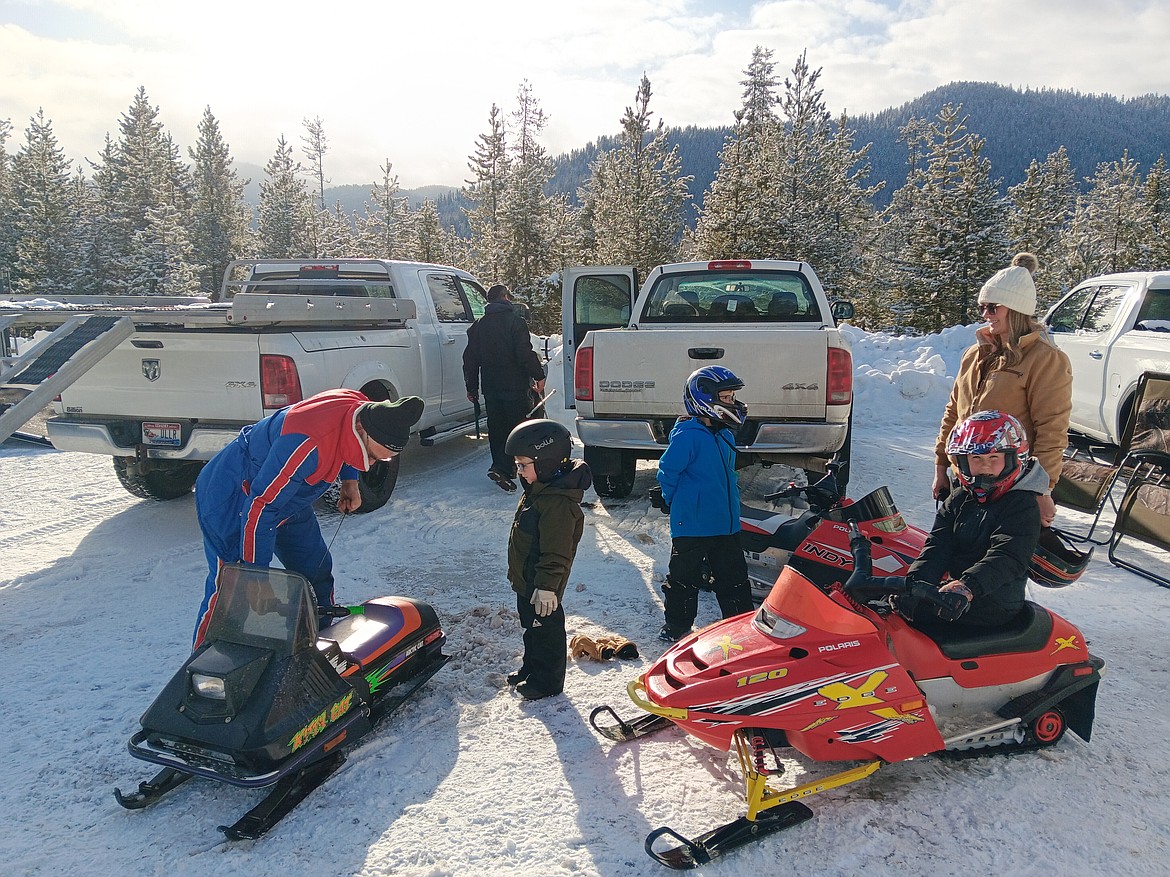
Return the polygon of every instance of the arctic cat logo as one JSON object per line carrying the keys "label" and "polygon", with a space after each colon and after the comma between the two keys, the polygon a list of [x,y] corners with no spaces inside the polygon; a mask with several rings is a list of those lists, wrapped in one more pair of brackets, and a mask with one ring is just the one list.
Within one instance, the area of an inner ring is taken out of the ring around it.
{"label": "arctic cat logo", "polygon": [[352,705],[354,692],[350,691],[339,700],[318,715],[299,731],[294,736],[289,744],[293,753],[305,745],[325,730],[328,725],[336,721],[349,711]]}

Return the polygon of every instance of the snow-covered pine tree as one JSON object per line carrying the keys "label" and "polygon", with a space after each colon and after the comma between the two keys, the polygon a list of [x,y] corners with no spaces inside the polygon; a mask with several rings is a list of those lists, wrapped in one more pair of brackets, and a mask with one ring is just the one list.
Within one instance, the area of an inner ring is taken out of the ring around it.
{"label": "snow-covered pine tree", "polygon": [[764,227],[770,208],[766,203],[767,181],[771,172],[763,157],[773,152],[778,126],[775,66],[771,51],[756,45],[745,73],[742,107],[734,113],[735,124],[719,155],[720,164],[710,188],[705,195],[694,238],[694,255],[701,259],[734,258],[759,258],[763,256],[763,242],[768,235]]}
{"label": "snow-covered pine tree", "polygon": [[864,251],[873,223],[872,198],[881,187],[864,185],[871,169],[866,157],[870,146],[853,149],[853,133],[844,114],[835,124],[827,109],[818,84],[822,69],[810,70],[803,51],[785,82],[779,105],[785,124],[777,131],[775,160],[765,186],[767,204],[774,206],[775,214],[767,236],[768,256],[809,262],[829,292],[853,288],[861,272]]}
{"label": "snow-covered pine tree", "polygon": [[265,167],[266,178],[260,185],[258,236],[258,256],[274,258],[293,258],[312,255],[309,230],[312,200],[300,175],[300,164],[294,161],[292,148],[282,135],[278,140],[275,152]]}
{"label": "snow-covered pine tree", "polygon": [[509,163],[504,122],[499,107],[493,103],[489,112],[488,130],[477,137],[475,149],[468,162],[471,178],[467,180],[463,193],[472,206],[464,209],[470,229],[471,255],[469,270],[489,283],[503,276],[502,268],[503,256],[502,209],[504,194],[508,184]]}
{"label": "snow-covered pine tree", "polygon": [[1149,213],[1149,220],[1144,267],[1150,270],[1158,270],[1170,268],[1170,173],[1165,156],[1160,156],[1150,169],[1145,178],[1145,198]]}
{"label": "snow-covered pine tree", "polygon": [[966,128],[966,119],[959,116],[962,108],[947,104],[933,121],[914,118],[901,131],[910,153],[910,173],[906,184],[896,192],[881,220],[890,227],[883,230],[882,253],[895,255],[887,269],[887,283],[899,292],[894,301],[900,321],[922,332],[938,332],[944,327],[977,319],[975,302],[979,288],[992,273],[1005,266],[1010,255],[1006,235],[1006,208],[997,191],[998,183],[990,178],[990,162],[981,155],[984,141]]}
{"label": "snow-covered pine tree", "polygon": [[442,227],[435,202],[431,199],[424,199],[417,210],[413,212],[409,226],[408,258],[418,261],[448,264],[452,262],[453,243],[453,233]]}
{"label": "snow-covered pine tree", "polygon": [[301,138],[302,146],[302,151],[308,163],[306,171],[314,181],[317,191],[317,206],[320,211],[327,211],[324,192],[326,181],[324,170],[324,157],[328,149],[328,139],[324,131],[323,121],[319,116],[312,119],[305,118],[302,123],[305,131]]}
{"label": "snow-covered pine tree", "polygon": [[357,248],[354,218],[345,212],[339,200],[332,211],[319,211],[317,224],[321,230],[319,257],[336,258],[353,257]]}
{"label": "snow-covered pine tree", "polygon": [[252,211],[245,201],[243,193],[247,181],[239,178],[234,168],[229,149],[222,136],[218,121],[207,106],[198,128],[199,137],[196,147],[188,151],[193,163],[194,195],[191,216],[190,237],[198,284],[201,291],[217,299],[225,268],[230,261],[241,257],[249,251],[249,229]]}
{"label": "snow-covered pine tree", "polygon": [[1127,149],[1120,160],[1112,162],[1103,162],[1098,165],[1088,192],[1079,197],[1071,227],[1065,237],[1065,257],[1063,261],[1066,282],[1076,282],[1091,275],[1140,269],[1144,264],[1145,244],[1151,223],[1150,207],[1146,200],[1138,162],[1130,158]]}
{"label": "snow-covered pine tree", "polygon": [[392,174],[392,162],[388,158],[380,168],[382,175],[381,183],[375,183],[370,195],[371,201],[366,203],[366,212],[359,222],[355,245],[355,253],[369,258],[394,259],[403,259],[403,240],[405,233],[404,223],[408,217],[409,207],[407,199],[398,195],[399,187],[397,176]]}
{"label": "snow-covered pine tree", "polygon": [[11,168],[11,220],[15,231],[14,262],[11,285],[16,293],[26,294],[70,293],[77,261],[76,219],[70,183],[70,168],[50,123],[41,108],[30,120],[22,148],[13,158]]}
{"label": "snow-covered pine tree", "polygon": [[11,196],[11,175],[10,170],[11,158],[8,154],[6,144],[12,130],[11,122],[6,119],[0,119],[0,293],[11,291],[11,277],[15,259],[15,242],[16,234],[13,222],[13,206]]}
{"label": "snow-covered pine tree", "polygon": [[677,260],[679,239],[685,222],[685,210],[690,198],[687,186],[692,177],[683,176],[677,147],[668,146],[663,120],[651,131],[649,103],[652,95],[650,79],[644,74],[636,92],[634,105],[627,107],[621,121],[622,131],[618,147],[600,154],[591,168],[591,176],[580,192],[594,247],[593,257],[601,264],[634,265],[642,276],[656,265]]}
{"label": "snow-covered pine tree", "polygon": [[1033,160],[1027,168],[1024,181],[1008,189],[1009,207],[1007,230],[1013,250],[1032,252],[1038,256],[1042,267],[1035,277],[1041,311],[1065,291],[1060,282],[1061,271],[1057,269],[1063,252],[1062,236],[1074,212],[1078,193],[1077,180],[1065,148],[1061,146],[1056,152],[1050,153],[1043,163]]}
{"label": "snow-covered pine tree", "polygon": [[[159,251],[192,257],[187,235],[193,181],[180,156],[179,149],[158,118],[158,109],[150,105],[143,87],[139,88],[128,111],[121,117],[119,139],[108,142],[93,172],[101,206],[98,220],[107,250],[99,292],[133,294],[194,291],[193,268],[169,257],[159,260]],[[167,235],[166,240],[151,240],[151,233]],[[174,271],[174,275],[155,273],[161,271]]]}

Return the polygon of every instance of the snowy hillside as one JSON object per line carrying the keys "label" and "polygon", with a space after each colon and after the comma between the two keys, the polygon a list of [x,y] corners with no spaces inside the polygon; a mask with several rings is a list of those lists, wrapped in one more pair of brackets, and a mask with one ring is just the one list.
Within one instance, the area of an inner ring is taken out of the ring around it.
{"label": "snowy hillside", "polygon": [[[112,787],[131,788],[154,772],[125,751],[140,715],[187,654],[205,569],[192,498],[162,504],[136,501],[118,486],[108,459],[11,443],[0,446],[0,698],[8,726],[0,752],[5,779],[0,794],[7,829],[0,838],[0,873],[7,875],[155,875],[282,877],[299,874],[434,877],[666,874],[641,850],[646,833],[664,824],[691,836],[743,812],[736,760],[674,730],[618,748],[599,738],[585,723],[591,708],[604,702],[632,714],[625,684],[660,653],[661,589],[670,543],[667,521],[644,498],[654,470],[644,462],[629,500],[603,502],[587,491],[586,530],[565,600],[570,632],[617,632],[637,642],[643,658],[624,662],[571,661],[564,696],[523,703],[503,681],[520,660],[520,630],[505,576],[505,542],[515,500],[487,480],[487,441],[468,438],[432,448],[408,447],[397,490],[387,508],[367,516],[322,519],[326,540],[333,538],[340,600],[398,592],[432,602],[440,613],[453,659],[417,696],[352,753],[346,765],[265,838],[230,845],[215,829],[251,808],[261,794],[196,779],[145,811],[127,813],[113,800]],[[1162,875],[1170,858],[1170,711],[1167,707],[1166,636],[1170,591],[1110,566],[1101,550],[1084,578],[1071,588],[1030,594],[1078,624],[1107,665],[1091,745],[1068,736],[1052,750],[952,763],[929,757],[889,766],[869,779],[808,800],[816,818],[706,867],[703,874],[928,875]],[[850,329],[857,376],[852,495],[886,483],[911,523],[930,525],[933,438],[960,352],[974,337],[970,326],[923,339],[872,336]],[[745,499],[759,498],[787,474],[750,468],[742,473]],[[718,619],[712,596],[700,600],[700,624]],[[553,359],[549,387],[561,381],[559,360]],[[549,412],[569,422],[559,404]]]}

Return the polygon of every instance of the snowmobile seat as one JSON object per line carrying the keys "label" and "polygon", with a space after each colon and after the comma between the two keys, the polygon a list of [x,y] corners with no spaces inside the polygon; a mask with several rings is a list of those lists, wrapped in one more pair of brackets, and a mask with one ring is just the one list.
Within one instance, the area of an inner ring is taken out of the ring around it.
{"label": "snowmobile seat", "polygon": [[328,656],[335,645],[348,661],[362,669],[379,658],[383,658],[389,649],[401,649],[417,638],[424,638],[439,627],[437,615],[429,605],[403,597],[379,597],[362,604],[364,612],[343,618],[318,633],[317,647]]}
{"label": "snowmobile seat", "polygon": [[928,627],[923,625],[920,629],[936,642],[944,655],[951,660],[971,659],[998,654],[1028,653],[1038,651],[1046,647],[1051,637],[1053,626],[1052,617],[1045,608],[1027,600],[1023,608],[1011,624],[999,629],[974,631],[969,627],[951,624],[933,624]]}

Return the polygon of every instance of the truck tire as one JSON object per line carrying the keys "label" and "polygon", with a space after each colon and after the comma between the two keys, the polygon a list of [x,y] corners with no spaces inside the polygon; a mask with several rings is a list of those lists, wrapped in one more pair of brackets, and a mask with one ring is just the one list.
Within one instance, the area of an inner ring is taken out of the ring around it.
{"label": "truck tire", "polygon": [[[358,482],[361,504],[356,513],[367,513],[382,508],[389,500],[395,487],[399,471],[399,457],[395,457],[388,461],[378,461],[367,471],[360,474]],[[331,511],[336,511],[340,492],[340,480],[336,480],[317,502],[318,506]]]}
{"label": "truck tire", "polygon": [[598,496],[619,499],[628,497],[632,490],[636,476],[637,457],[633,451],[602,448],[594,448],[587,446],[584,449],[584,459],[593,472],[593,485]]}
{"label": "truck tire", "polygon": [[204,465],[204,461],[162,460],[152,460],[142,464],[133,457],[113,457],[114,472],[122,485],[128,492],[139,498],[157,500],[171,500],[187,495],[193,489],[198,475]]}

